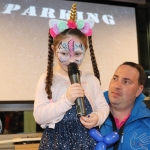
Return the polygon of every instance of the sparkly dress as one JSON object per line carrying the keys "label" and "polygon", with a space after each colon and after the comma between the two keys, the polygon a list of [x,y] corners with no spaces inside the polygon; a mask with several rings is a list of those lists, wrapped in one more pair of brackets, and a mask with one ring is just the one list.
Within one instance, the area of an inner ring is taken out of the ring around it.
{"label": "sparkly dress", "polygon": [[[71,109],[68,111],[66,113],[61,121],[55,124],[55,128],[54,129],[50,128],[47,127],[44,131],[42,137],[39,148],[39,150],[94,150],[96,145],[96,141],[91,137],[89,135],[89,129],[85,128],[80,122],[79,118],[76,115],[76,108],[74,104]],[[86,113],[89,114],[92,112],[92,109],[90,104],[86,97],[84,99],[85,103]]]}

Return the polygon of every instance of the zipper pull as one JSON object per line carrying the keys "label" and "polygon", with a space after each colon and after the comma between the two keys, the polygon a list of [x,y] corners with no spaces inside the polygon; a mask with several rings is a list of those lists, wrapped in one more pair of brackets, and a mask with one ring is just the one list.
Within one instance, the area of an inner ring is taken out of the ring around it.
{"label": "zipper pull", "polygon": [[123,132],[121,138],[121,143],[123,143]]}

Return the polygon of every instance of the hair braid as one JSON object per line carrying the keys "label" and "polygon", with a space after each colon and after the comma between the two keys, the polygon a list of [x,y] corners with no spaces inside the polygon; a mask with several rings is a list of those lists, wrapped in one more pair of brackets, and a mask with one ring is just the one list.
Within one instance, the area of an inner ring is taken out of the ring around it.
{"label": "hair braid", "polygon": [[101,85],[100,77],[100,74],[98,68],[95,56],[92,43],[92,38],[90,35],[88,38],[89,44],[90,54],[93,68],[94,74],[96,76],[100,82]]}
{"label": "hair braid", "polygon": [[52,98],[52,93],[51,88],[52,84],[53,72],[53,67],[54,61],[53,63],[54,57],[54,53],[51,47],[53,43],[53,39],[51,35],[49,33],[48,48],[48,62],[47,69],[46,84],[46,88],[45,86],[46,93],[49,95],[47,96],[49,100],[50,99]]}

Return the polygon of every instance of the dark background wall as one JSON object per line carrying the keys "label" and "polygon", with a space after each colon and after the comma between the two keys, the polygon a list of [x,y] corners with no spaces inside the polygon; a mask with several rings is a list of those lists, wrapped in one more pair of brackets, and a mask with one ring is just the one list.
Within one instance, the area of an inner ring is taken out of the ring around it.
{"label": "dark background wall", "polygon": [[[147,76],[150,76],[150,0],[147,0],[145,4],[137,4],[135,5],[136,11],[137,28],[138,42],[138,48],[139,58],[139,62],[143,67]],[[145,102],[150,109],[150,77],[148,80],[148,77],[145,85],[144,92],[144,93],[147,97],[148,101],[147,99]]]}
{"label": "dark background wall", "polygon": [[[149,2],[145,2],[147,3],[143,5],[137,5],[136,8],[137,27],[138,39],[138,47],[139,59],[139,63],[144,67],[146,75],[149,76],[150,76],[150,0]],[[150,78],[147,78],[144,91],[146,95],[150,98]],[[149,107],[150,105],[150,100],[149,101],[146,102],[149,103]]]}

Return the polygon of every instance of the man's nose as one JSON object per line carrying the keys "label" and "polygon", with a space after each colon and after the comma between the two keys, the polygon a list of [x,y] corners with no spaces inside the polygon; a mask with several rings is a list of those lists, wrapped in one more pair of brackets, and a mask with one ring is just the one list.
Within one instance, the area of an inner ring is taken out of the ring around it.
{"label": "man's nose", "polygon": [[120,81],[117,81],[114,83],[114,87],[120,89],[121,87],[121,82]]}

